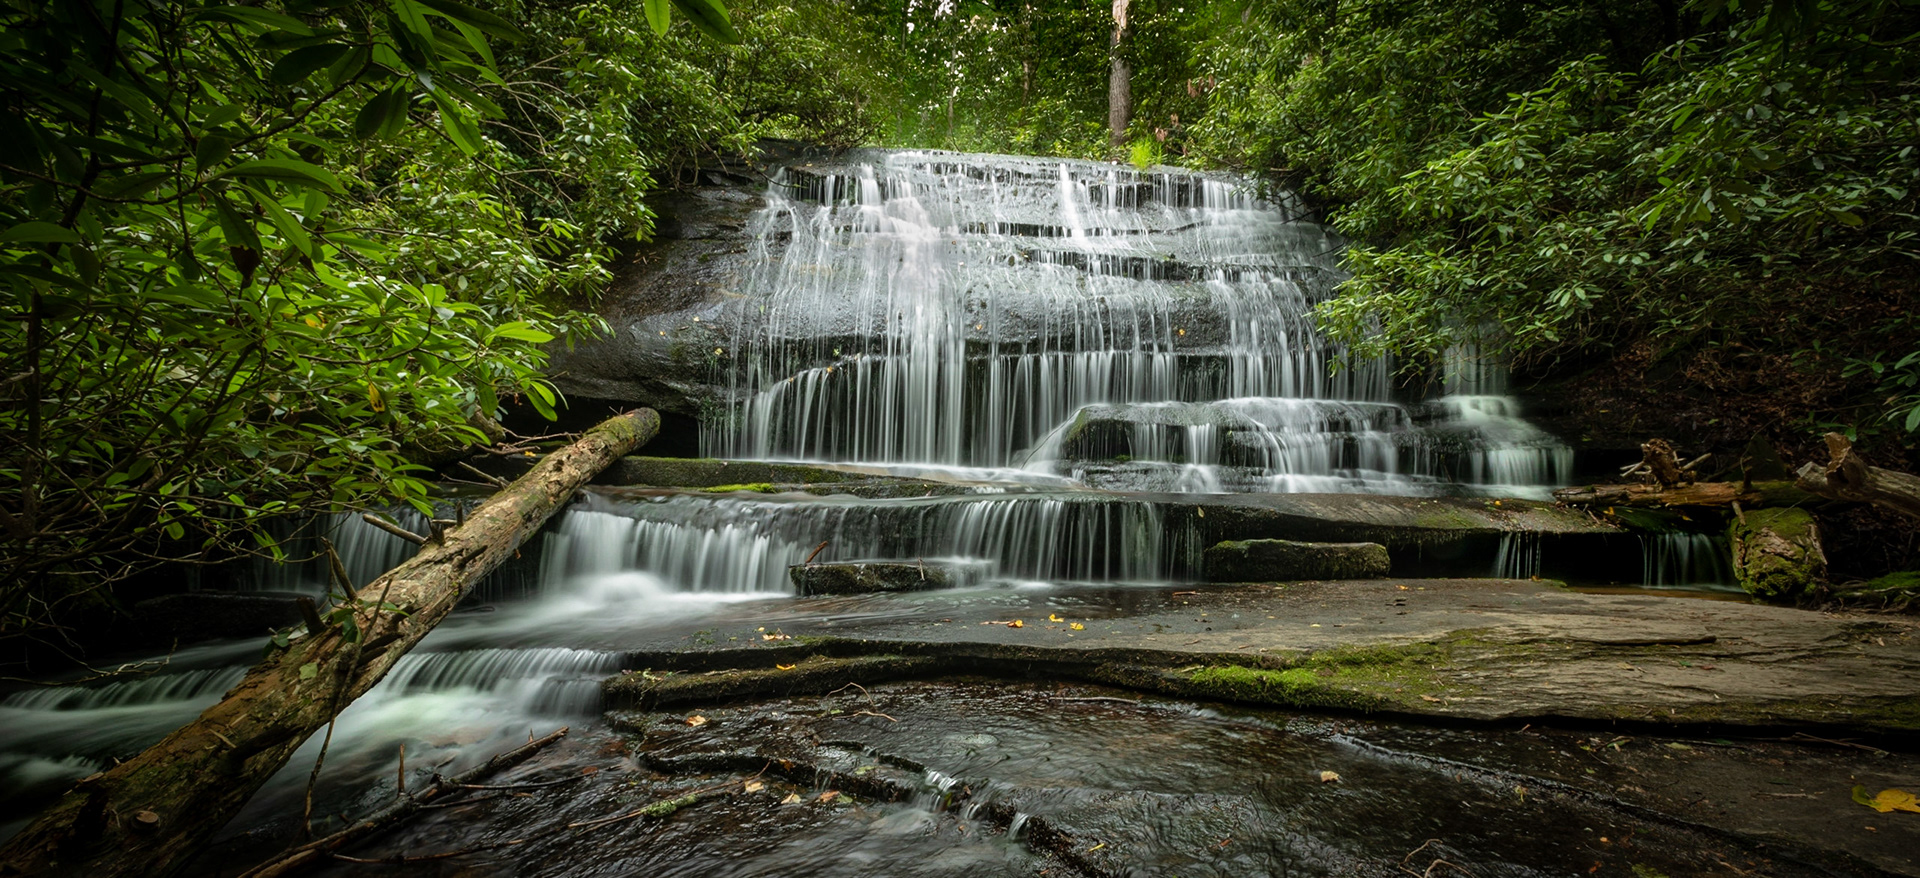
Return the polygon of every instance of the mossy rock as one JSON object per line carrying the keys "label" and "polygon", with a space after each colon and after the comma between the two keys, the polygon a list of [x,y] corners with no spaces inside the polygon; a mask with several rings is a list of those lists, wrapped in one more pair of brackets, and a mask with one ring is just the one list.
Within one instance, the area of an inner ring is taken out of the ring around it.
{"label": "mossy rock", "polygon": [[1822,548],[1816,519],[1809,511],[1797,508],[1763,508],[1751,510],[1733,520],[1729,530],[1736,579],[1745,591],[1760,599],[1777,602],[1793,602],[1822,588],[1826,571],[1826,559]]}
{"label": "mossy rock", "polygon": [[1302,580],[1372,579],[1388,576],[1391,564],[1389,553],[1382,544],[1367,542],[1345,543],[1322,543],[1272,539],[1221,542],[1205,551],[1203,560],[1207,578],[1214,582],[1260,582]]}
{"label": "mossy rock", "polygon": [[917,561],[858,561],[792,565],[788,575],[802,596],[844,595],[927,590],[950,587],[965,579],[964,572],[946,564]]}

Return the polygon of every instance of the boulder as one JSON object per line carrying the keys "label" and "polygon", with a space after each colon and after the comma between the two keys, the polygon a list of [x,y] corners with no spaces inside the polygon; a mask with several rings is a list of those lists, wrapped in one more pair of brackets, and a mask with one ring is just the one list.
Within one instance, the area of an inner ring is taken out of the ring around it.
{"label": "boulder", "polygon": [[860,561],[802,564],[789,566],[789,576],[802,596],[866,594],[870,593],[914,591],[952,587],[964,579],[954,567],[947,564],[897,560],[893,561]]}
{"label": "boulder", "polygon": [[1793,601],[1822,585],[1825,576],[1826,562],[1815,518],[1809,511],[1797,508],[1763,508],[1749,510],[1732,522],[1729,532],[1736,581],[1750,594],[1768,601]]}
{"label": "boulder", "polygon": [[1390,561],[1387,549],[1379,543],[1319,543],[1272,539],[1222,541],[1204,552],[1204,570],[1209,581],[1218,582],[1365,579],[1386,577],[1389,573]]}

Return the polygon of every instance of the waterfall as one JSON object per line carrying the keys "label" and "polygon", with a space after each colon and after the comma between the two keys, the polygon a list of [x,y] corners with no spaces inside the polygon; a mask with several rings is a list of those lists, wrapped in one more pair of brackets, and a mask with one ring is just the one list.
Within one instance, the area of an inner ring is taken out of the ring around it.
{"label": "waterfall", "polygon": [[1535,532],[1512,532],[1502,534],[1490,575],[1495,578],[1516,579],[1531,579],[1539,576],[1541,568],[1542,546],[1541,534]]}
{"label": "waterfall", "polygon": [[1643,556],[1643,584],[1650,587],[1672,587],[1731,586],[1734,580],[1731,568],[1731,549],[1725,536],[1675,532],[1640,537]]}
{"label": "waterfall", "polygon": [[[1391,401],[1389,362],[1357,360],[1319,333],[1311,310],[1338,283],[1340,241],[1308,218],[1289,197],[1262,198],[1244,179],[1071,161],[916,152],[856,151],[840,164],[780,171],[754,224],[753,265],[731,304],[731,345],[716,352],[728,396],[702,428],[707,453],[731,457],[1013,467],[1071,477],[1089,486],[1141,490],[1540,494],[1568,478],[1572,451],[1524,421],[1505,391],[1504,369],[1463,351],[1448,357],[1445,400],[1415,409]],[[1068,435],[1089,418],[1132,425],[1131,436],[1099,447]]]}
{"label": "waterfall", "polygon": [[1160,508],[1153,503],[1074,494],[1025,495],[980,494],[906,501],[818,500],[784,501],[684,495],[631,502],[595,495],[560,522],[547,545],[548,582],[577,577],[604,583],[608,573],[627,569],[647,577],[648,586],[666,592],[792,593],[786,569],[820,550],[816,560],[921,559],[966,562],[987,580],[1150,581],[1166,576],[1170,568]]}

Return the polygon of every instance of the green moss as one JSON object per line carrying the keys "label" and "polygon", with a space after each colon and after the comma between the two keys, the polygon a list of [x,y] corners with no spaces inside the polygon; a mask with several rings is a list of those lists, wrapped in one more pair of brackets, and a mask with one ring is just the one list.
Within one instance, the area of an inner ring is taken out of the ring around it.
{"label": "green moss", "polygon": [[1814,517],[1806,510],[1791,508],[1764,508],[1748,511],[1745,516],[1746,530],[1768,529],[1789,540],[1798,542],[1812,535],[1816,526]]}
{"label": "green moss", "polygon": [[703,491],[711,493],[752,492],[765,493],[776,493],[778,489],[771,483],[760,482],[752,483],[721,485],[703,488]]}
{"label": "green moss", "polygon": [[1232,700],[1300,707],[1374,711],[1398,707],[1412,707],[1449,689],[1434,668],[1450,662],[1455,648],[1476,642],[1463,635],[1446,641],[1408,644],[1342,647],[1309,654],[1275,670],[1227,664],[1194,670],[1189,679],[1201,693]]}
{"label": "green moss", "polygon": [[1857,593],[1920,590],[1920,571],[1901,571],[1877,578],[1848,589],[1849,592]]}
{"label": "green moss", "polygon": [[1799,508],[1763,508],[1750,511],[1730,524],[1729,537],[1732,544],[1734,572],[1739,583],[1748,593],[1765,600],[1792,601],[1820,588],[1825,575],[1825,559],[1819,545],[1817,523],[1811,513]]}

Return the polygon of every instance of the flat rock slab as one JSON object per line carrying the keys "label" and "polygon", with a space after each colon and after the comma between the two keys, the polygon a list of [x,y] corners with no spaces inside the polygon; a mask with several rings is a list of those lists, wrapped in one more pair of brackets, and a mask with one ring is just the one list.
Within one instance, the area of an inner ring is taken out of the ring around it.
{"label": "flat rock slab", "polygon": [[[1581,594],[1548,583],[1508,580],[1382,580],[1091,590],[935,592],[805,600],[738,616],[747,647],[727,646],[728,624],[717,626],[715,646],[637,652],[628,659],[634,669],[764,667],[815,655],[893,655],[941,659],[949,672],[991,672],[1076,678],[1192,697],[1482,721],[1545,718],[1692,726],[1826,729],[1902,736],[1920,730],[1920,622],[1907,617],[1824,614],[1780,607],[1656,596]],[[782,639],[768,642],[753,632],[768,619],[782,620]]]}

